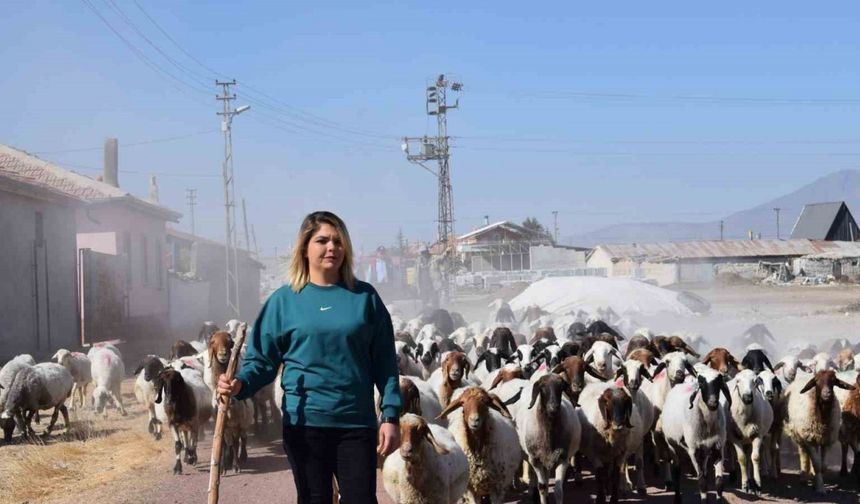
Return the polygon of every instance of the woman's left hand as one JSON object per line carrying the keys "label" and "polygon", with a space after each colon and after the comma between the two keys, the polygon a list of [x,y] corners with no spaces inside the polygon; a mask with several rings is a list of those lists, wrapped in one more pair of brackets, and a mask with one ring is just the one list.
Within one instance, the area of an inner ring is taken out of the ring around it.
{"label": "woman's left hand", "polygon": [[400,438],[399,425],[390,423],[384,423],[379,427],[377,453],[383,456],[387,456],[399,447],[400,443]]}

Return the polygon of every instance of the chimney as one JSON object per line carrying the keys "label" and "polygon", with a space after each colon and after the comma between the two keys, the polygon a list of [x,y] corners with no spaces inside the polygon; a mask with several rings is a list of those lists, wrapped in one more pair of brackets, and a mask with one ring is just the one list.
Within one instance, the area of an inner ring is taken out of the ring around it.
{"label": "chimney", "polygon": [[108,138],[105,140],[104,155],[104,169],[103,178],[104,182],[115,187],[119,187],[118,178],[118,142],[116,138]]}
{"label": "chimney", "polygon": [[489,225],[489,217],[490,216],[486,215],[484,217],[484,225],[487,226]]}
{"label": "chimney", "polygon": [[158,186],[155,175],[151,175],[149,185],[149,200],[154,203],[159,203]]}

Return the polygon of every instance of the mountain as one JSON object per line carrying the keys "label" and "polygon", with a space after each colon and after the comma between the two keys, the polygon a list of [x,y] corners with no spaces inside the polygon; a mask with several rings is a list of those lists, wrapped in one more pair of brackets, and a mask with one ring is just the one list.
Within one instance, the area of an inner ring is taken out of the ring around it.
{"label": "mountain", "polygon": [[[731,214],[724,218],[724,238],[729,239],[747,239],[749,230],[762,234],[762,238],[776,238],[774,208],[780,208],[780,236],[787,239],[805,204],[838,201],[845,201],[852,212],[860,212],[860,170],[842,170],[822,177],[790,193],[748,209]],[[685,241],[701,239],[720,239],[720,225],[718,221],[699,223],[674,222],[623,224],[610,226],[586,233],[564,238],[560,242],[580,246],[593,246],[603,243],[641,243],[667,241]]]}

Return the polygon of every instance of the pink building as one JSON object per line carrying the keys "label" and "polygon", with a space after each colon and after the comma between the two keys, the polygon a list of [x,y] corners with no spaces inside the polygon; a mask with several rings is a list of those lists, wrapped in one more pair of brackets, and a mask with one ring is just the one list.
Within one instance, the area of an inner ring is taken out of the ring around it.
{"label": "pink building", "polygon": [[78,269],[78,301],[80,321],[80,339],[82,343],[118,339],[123,340],[132,351],[157,351],[169,338],[169,302],[167,272],[166,222],[177,222],[182,214],[134,196],[118,187],[116,139],[106,142],[104,182],[66,170],[24,152],[4,147],[4,153],[16,159],[15,170],[39,184],[84,200],[87,204],[75,209],[74,223],[77,229]]}

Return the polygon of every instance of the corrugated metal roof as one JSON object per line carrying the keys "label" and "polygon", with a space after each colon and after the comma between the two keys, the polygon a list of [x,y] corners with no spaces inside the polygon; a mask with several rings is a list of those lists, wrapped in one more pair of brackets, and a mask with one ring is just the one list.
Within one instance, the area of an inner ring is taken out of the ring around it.
{"label": "corrugated metal roof", "polygon": [[860,242],[841,242],[800,239],[798,240],[740,240],[675,242],[644,244],[600,245],[596,248],[605,252],[613,259],[645,259],[653,261],[681,259],[692,259],[746,257],[796,257],[829,252],[855,257],[860,256]]}
{"label": "corrugated metal roof", "polygon": [[505,228],[514,232],[522,234],[528,234],[528,230],[509,221],[501,221],[484,226],[459,237],[458,240],[462,240],[470,238],[495,228],[500,227]]}
{"label": "corrugated metal roof", "polygon": [[111,185],[59,167],[52,164],[35,156],[8,146],[0,144],[0,174],[17,177],[26,180],[32,184],[59,191],[72,196],[94,203],[115,200],[128,200],[136,207],[142,210],[150,212],[172,221],[178,221],[181,214],[165,207],[151,203]]}
{"label": "corrugated metal roof", "polygon": [[841,208],[846,203],[840,202],[817,203],[805,205],[792,231],[791,236],[792,239],[808,239],[823,240],[827,238],[828,233],[832,227],[837,216]]}

